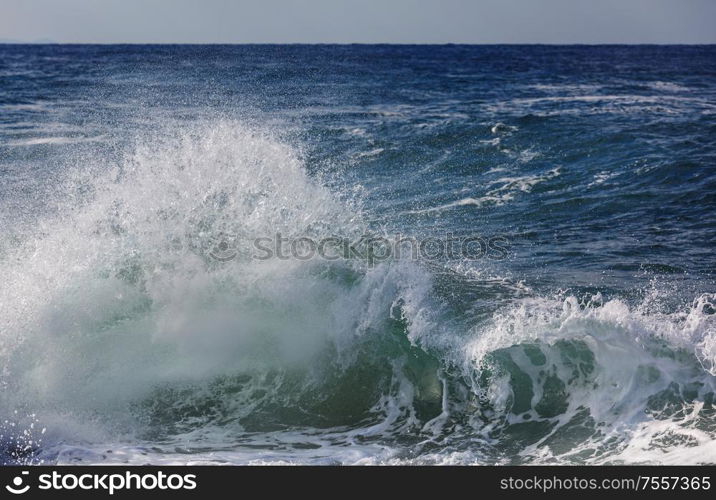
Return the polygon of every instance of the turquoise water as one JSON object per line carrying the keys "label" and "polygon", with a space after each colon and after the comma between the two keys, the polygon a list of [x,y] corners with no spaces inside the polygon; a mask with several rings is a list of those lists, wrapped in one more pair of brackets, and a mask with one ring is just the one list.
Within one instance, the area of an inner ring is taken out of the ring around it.
{"label": "turquoise water", "polygon": [[[0,46],[0,456],[5,463],[715,463],[716,336],[714,270],[716,187],[716,49],[712,46]],[[360,252],[336,254],[337,258],[256,258],[256,240],[279,236],[291,241],[361,241],[487,242],[487,252],[405,252],[375,259]]]}

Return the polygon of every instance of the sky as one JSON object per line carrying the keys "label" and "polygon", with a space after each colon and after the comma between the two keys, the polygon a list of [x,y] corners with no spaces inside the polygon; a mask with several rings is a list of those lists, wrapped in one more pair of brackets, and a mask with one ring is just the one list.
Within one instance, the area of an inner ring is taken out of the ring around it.
{"label": "sky", "polygon": [[716,0],[252,0],[0,0],[0,41],[53,41],[63,43],[476,43],[716,43]]}

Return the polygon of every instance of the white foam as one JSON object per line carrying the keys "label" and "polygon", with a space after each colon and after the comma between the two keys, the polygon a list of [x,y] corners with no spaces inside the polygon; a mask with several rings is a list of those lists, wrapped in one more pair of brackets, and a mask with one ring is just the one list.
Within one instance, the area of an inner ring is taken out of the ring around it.
{"label": "white foam", "polygon": [[9,141],[5,144],[8,146],[19,147],[43,145],[63,145],[83,143],[94,142],[100,142],[106,139],[106,136],[80,137],[71,137],[58,136],[54,137],[35,137],[21,140]]}
{"label": "white foam", "polygon": [[[498,206],[503,205],[515,199],[519,193],[530,193],[535,186],[539,184],[555,178],[561,175],[561,169],[557,167],[543,174],[508,177],[502,177],[492,181],[487,182],[487,186],[492,188],[486,190],[484,195],[477,197],[464,197],[455,201],[444,204],[434,207],[406,212],[418,214],[449,210],[458,207],[472,206],[476,207],[493,206]],[[490,172],[497,172],[502,171],[502,169],[495,169]]]}
{"label": "white foam", "polygon": [[[540,370],[554,364],[562,381],[570,378],[571,365],[562,366],[560,350],[552,351],[562,341],[582,341],[595,357],[595,372],[585,376],[585,381],[568,386],[568,409],[557,417],[552,431],[520,453],[528,460],[540,462],[569,461],[587,452],[588,461],[596,463],[703,463],[716,461],[716,454],[712,442],[715,436],[704,427],[703,402],[698,399],[692,403],[684,402],[683,416],[660,416],[657,410],[646,412],[651,397],[675,387],[698,387],[701,395],[716,390],[714,371],[716,328],[716,318],[706,310],[714,304],[714,296],[702,295],[688,310],[669,314],[656,314],[643,308],[632,308],[618,299],[602,302],[601,296],[595,296],[590,303],[580,305],[575,297],[567,297],[564,301],[536,298],[517,300],[515,305],[497,313],[489,324],[478,328],[464,348],[469,371],[490,369],[490,354],[515,345],[537,343],[548,358],[544,366],[533,366],[525,360],[514,359],[533,381],[533,405],[539,400],[542,390],[537,384]],[[575,444],[566,454],[554,453],[549,446],[549,438],[570,422],[584,408],[594,420],[602,425],[597,439]],[[511,392],[506,378],[494,379],[489,389],[474,388],[496,407],[508,412],[507,402]],[[600,450],[608,442],[614,443],[614,449]],[[671,439],[666,447],[661,444],[666,437]]]}

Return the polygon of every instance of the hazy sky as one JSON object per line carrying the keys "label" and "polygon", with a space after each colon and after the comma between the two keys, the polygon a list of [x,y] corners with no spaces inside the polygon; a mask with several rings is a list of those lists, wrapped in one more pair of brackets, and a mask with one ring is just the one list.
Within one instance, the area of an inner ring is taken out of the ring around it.
{"label": "hazy sky", "polygon": [[716,43],[716,0],[351,0],[0,0],[0,38],[27,41],[49,39],[60,42],[199,43],[287,43],[294,42],[377,43]]}

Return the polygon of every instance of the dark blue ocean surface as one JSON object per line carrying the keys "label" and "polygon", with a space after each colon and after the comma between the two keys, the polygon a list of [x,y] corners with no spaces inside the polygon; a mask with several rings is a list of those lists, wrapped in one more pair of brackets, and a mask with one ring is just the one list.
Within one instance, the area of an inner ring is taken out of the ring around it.
{"label": "dark blue ocean surface", "polygon": [[[0,454],[4,462],[137,461],[141,462],[442,463],[716,463],[716,295],[716,46],[164,46],[0,45],[0,423]],[[295,241],[406,240],[420,250],[375,259],[359,251],[330,258],[256,258],[256,240],[279,236]],[[449,244],[471,251],[445,251]]]}

